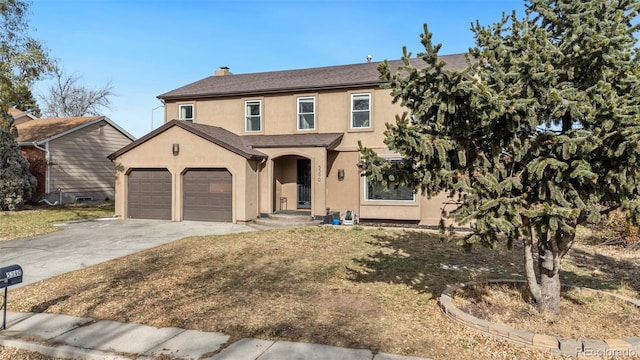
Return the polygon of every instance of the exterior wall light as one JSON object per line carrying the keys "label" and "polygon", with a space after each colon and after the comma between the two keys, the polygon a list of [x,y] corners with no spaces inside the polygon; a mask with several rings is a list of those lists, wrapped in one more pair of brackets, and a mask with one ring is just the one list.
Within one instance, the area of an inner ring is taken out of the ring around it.
{"label": "exterior wall light", "polygon": [[179,144],[175,143],[172,147],[172,151],[174,156],[178,156],[179,155],[179,151],[180,149]]}
{"label": "exterior wall light", "polygon": [[337,176],[339,181],[343,181],[344,179],[345,174],[344,169],[338,169]]}

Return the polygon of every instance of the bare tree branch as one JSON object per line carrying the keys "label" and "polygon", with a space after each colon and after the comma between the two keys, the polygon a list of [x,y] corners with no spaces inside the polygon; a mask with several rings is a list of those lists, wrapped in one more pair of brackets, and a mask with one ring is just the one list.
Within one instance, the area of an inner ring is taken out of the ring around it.
{"label": "bare tree branch", "polygon": [[43,114],[47,117],[72,117],[92,115],[100,115],[102,111],[111,107],[111,102],[110,98],[114,96],[112,83],[110,81],[102,87],[93,89],[81,84],[81,77],[76,74],[68,75],[58,67],[54,70],[54,83],[48,87],[46,95],[38,95],[43,104]]}

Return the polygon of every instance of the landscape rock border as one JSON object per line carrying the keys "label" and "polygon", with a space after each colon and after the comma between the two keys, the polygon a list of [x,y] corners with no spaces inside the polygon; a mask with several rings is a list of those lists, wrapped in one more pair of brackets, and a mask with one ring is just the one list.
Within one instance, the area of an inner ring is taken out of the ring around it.
{"label": "landscape rock border", "polygon": [[[471,328],[493,337],[501,338],[513,343],[536,349],[549,351],[556,355],[583,356],[631,356],[640,355],[640,334],[622,339],[569,339],[534,333],[500,324],[490,322],[473,316],[457,308],[452,301],[452,294],[459,289],[470,286],[500,284],[512,284],[527,283],[523,280],[503,279],[493,279],[488,281],[462,283],[449,287],[443,291],[439,299],[440,307],[446,316],[460,325]],[[575,289],[608,295],[640,307],[640,300],[631,298],[621,295],[589,288],[570,286],[563,286],[564,290]]]}

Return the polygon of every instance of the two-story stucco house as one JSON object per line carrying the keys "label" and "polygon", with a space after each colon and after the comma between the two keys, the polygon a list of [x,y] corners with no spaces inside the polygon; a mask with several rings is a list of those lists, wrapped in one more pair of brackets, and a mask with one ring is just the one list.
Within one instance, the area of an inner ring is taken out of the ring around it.
{"label": "two-story stucco house", "polygon": [[[392,103],[390,90],[381,88],[377,63],[368,62],[360,64],[246,74],[233,74],[224,66],[211,76],[158,96],[165,104],[165,120],[164,125],[109,156],[116,166],[116,215],[125,218],[139,218],[244,222],[283,210],[307,211],[314,217],[325,217],[327,210],[344,212],[351,209],[362,220],[399,220],[425,224],[437,224],[447,196],[429,199],[405,188],[387,190],[366,180],[357,167],[360,157],[358,141],[390,158],[396,157],[384,145],[385,123],[393,121],[403,110],[400,105]],[[450,67],[461,68],[466,65],[464,55],[451,55],[441,57]],[[390,64],[397,67],[401,62],[395,61]],[[416,66],[423,61],[415,59]]]}

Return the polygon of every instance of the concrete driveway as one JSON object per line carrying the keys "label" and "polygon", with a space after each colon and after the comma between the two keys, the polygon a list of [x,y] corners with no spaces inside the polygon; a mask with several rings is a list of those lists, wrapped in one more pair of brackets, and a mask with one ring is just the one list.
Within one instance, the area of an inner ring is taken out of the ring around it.
{"label": "concrete driveway", "polygon": [[99,219],[58,224],[63,230],[54,233],[4,242],[0,242],[0,267],[17,264],[23,268],[24,275],[22,284],[13,288],[37,282],[67,272],[83,268],[177,240],[185,237],[197,235],[216,235],[239,232],[255,231],[250,226],[225,223],[187,221],[177,222],[154,220],[132,220]]}

